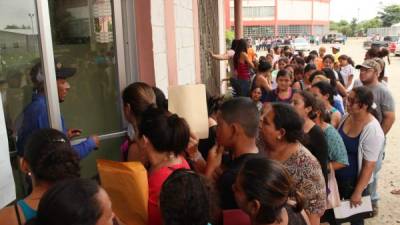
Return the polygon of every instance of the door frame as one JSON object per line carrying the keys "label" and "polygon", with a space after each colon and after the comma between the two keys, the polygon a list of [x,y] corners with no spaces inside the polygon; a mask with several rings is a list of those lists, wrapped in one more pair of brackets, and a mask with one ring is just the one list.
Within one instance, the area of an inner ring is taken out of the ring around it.
{"label": "door frame", "polygon": [[[114,34],[116,57],[115,56],[118,84],[118,89],[120,94],[127,85],[138,80],[137,56],[136,47],[136,40],[135,7],[134,1],[130,0],[111,0],[113,10]],[[36,8],[40,42],[40,55],[42,59],[42,66],[45,77],[45,91],[47,103],[49,121],[50,127],[62,131],[61,115],[58,95],[54,61],[54,53],[51,30],[48,0],[36,0]],[[125,129],[121,131],[111,133],[101,134],[99,139],[103,140],[121,137],[126,134]],[[127,123],[124,118],[123,111],[123,106],[121,97],[119,97],[120,109],[122,121],[121,120],[122,127],[126,127]],[[71,143],[78,143],[85,139],[76,139]]]}

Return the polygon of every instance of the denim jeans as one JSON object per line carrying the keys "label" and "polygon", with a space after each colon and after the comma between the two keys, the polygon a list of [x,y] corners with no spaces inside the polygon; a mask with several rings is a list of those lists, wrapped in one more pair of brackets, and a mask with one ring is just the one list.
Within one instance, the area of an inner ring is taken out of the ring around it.
{"label": "denim jeans", "polygon": [[376,163],[374,173],[373,171],[373,176],[374,180],[373,181],[369,186],[369,191],[371,194],[371,198],[372,204],[377,204],[377,203],[379,199],[379,195],[377,191],[378,181],[378,172],[381,170],[383,161],[385,156],[385,151],[386,141],[386,137],[384,143],[384,144],[378,159]]}

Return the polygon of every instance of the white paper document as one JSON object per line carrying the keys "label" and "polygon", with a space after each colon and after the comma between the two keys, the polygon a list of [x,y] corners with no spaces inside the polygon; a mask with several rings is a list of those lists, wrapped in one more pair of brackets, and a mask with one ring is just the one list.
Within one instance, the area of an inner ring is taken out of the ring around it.
{"label": "white paper document", "polygon": [[0,209],[4,207],[16,199],[15,185],[10,161],[10,157],[7,132],[5,121],[3,107],[1,99],[1,93],[0,95]]}
{"label": "white paper document", "polygon": [[335,218],[338,219],[344,219],[350,217],[354,215],[372,211],[372,207],[371,200],[370,196],[364,196],[366,197],[362,197],[362,204],[356,207],[351,208],[350,205],[350,201],[346,200],[347,201],[341,201],[341,205],[339,207],[335,208],[334,209]]}
{"label": "white paper document", "polygon": [[170,112],[178,114],[181,117],[185,118],[191,130],[198,138],[203,139],[208,138],[208,116],[206,98],[206,89],[204,84],[198,84],[194,85],[189,85],[175,86],[169,87],[168,95],[168,108]]}

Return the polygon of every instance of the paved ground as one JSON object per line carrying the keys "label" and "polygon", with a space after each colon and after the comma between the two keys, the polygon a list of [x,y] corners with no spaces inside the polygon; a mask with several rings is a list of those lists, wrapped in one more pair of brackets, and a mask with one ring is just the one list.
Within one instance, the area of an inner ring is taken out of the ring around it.
{"label": "paved ground", "polygon": [[[400,63],[400,57],[394,57],[393,54],[390,58],[391,62],[389,66],[389,87],[393,95],[396,102],[396,107],[397,121],[394,125],[389,133],[387,138],[386,157],[384,161],[383,168],[380,173],[379,188],[378,188],[381,198],[379,205],[379,215],[374,218],[366,220],[367,225],[387,224],[389,225],[400,224],[400,195],[394,195],[389,192],[396,188],[400,188],[400,139],[397,138],[400,136]],[[342,45],[341,53],[346,54],[351,57],[352,57],[356,64],[362,63],[366,50],[363,49],[362,45],[363,39],[349,39],[345,45]],[[326,52],[330,53],[330,45],[326,45],[328,51]],[[314,47],[312,48],[316,49],[319,47]]]}

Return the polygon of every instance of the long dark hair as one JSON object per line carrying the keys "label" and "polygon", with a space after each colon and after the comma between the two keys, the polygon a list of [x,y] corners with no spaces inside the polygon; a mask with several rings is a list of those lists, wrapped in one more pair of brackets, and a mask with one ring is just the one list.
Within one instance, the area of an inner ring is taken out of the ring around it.
{"label": "long dark hair", "polygon": [[318,88],[321,94],[325,96],[326,95],[328,95],[328,100],[329,102],[333,107],[334,103],[334,96],[335,92],[331,85],[326,81],[321,81],[312,85],[312,87]]}
{"label": "long dark hair", "polygon": [[210,222],[211,208],[210,193],[206,184],[206,180],[198,174],[193,171],[185,169],[178,169],[173,172],[163,184],[160,194],[160,206],[163,219],[165,225],[206,225]]}
{"label": "long dark hair", "polygon": [[176,156],[183,152],[187,147],[189,142],[190,136],[190,132],[189,127],[186,121],[182,118],[175,114],[169,116],[164,110],[150,106],[144,113],[141,122],[139,126],[139,136],[146,136],[150,141],[156,150],[160,152],[173,152]]}
{"label": "long dark hair", "polygon": [[294,143],[298,141],[302,141],[304,137],[304,133],[303,129],[304,119],[299,116],[295,109],[291,105],[284,103],[272,103],[271,105],[274,113],[274,117],[273,121],[276,129],[285,129],[285,135],[284,137],[286,141],[290,143]]}
{"label": "long dark hair", "polygon": [[74,179],[72,180],[67,180],[56,184],[45,193],[40,202],[38,208],[37,217],[27,222],[26,225],[71,225],[75,224],[84,225],[95,225],[102,215],[102,209],[97,197],[97,195],[100,189],[99,185],[95,181],[84,179]]}
{"label": "long dark hair", "polygon": [[54,129],[48,128],[46,129],[41,129],[33,133],[29,138],[25,147],[24,158],[27,162],[34,177],[38,181],[54,182],[72,178],[76,178],[80,176],[80,168],[78,155],[72,147],[67,137],[61,132]]}
{"label": "long dark hair", "polygon": [[248,160],[241,169],[237,179],[245,194],[248,201],[257,200],[261,206],[258,214],[255,219],[258,224],[269,224],[282,221],[281,213],[282,208],[286,206],[288,199],[296,199],[296,204],[294,207],[295,212],[301,213],[304,203],[302,196],[296,189],[290,175],[282,164],[272,160],[264,158],[254,158]]}
{"label": "long dark hair", "polygon": [[234,68],[236,69],[238,68],[240,56],[242,52],[247,53],[247,43],[245,39],[240,39],[239,41],[238,39],[237,45],[235,51],[234,58],[233,56]]}

